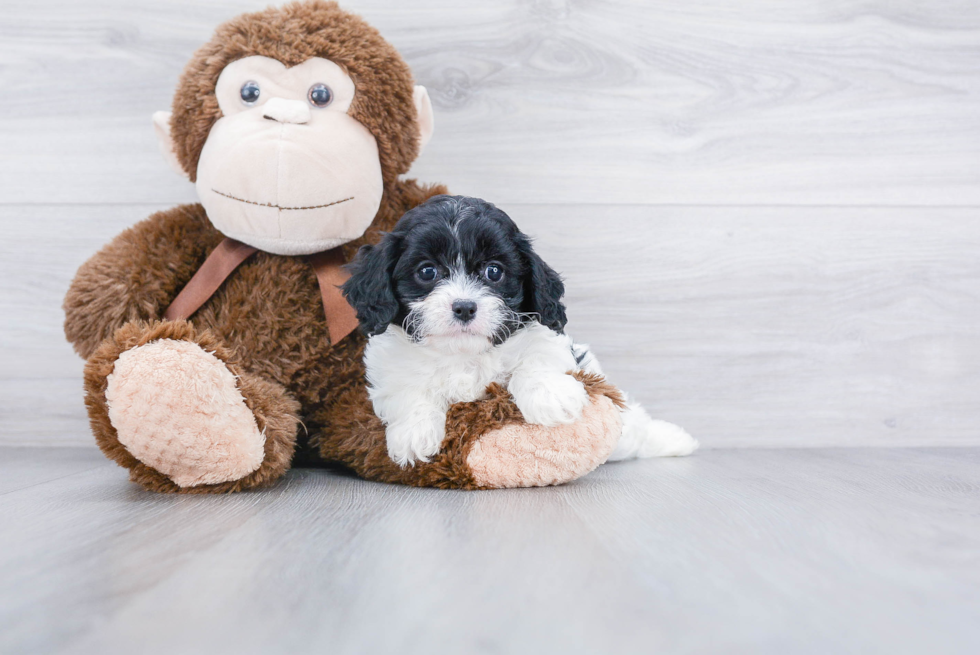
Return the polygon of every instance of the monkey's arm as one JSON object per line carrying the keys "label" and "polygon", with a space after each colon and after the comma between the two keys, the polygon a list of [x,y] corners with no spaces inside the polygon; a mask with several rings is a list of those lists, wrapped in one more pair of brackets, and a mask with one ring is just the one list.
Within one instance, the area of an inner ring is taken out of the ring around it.
{"label": "monkey's arm", "polygon": [[462,489],[478,489],[541,486],[564,483],[582,476],[604,462],[617,443],[621,429],[620,409],[624,402],[618,390],[598,375],[577,372],[572,376],[585,386],[590,402],[580,418],[574,424],[546,427],[527,424],[505,388],[497,384],[489,385],[486,399],[453,405],[446,416],[446,435],[438,454],[429,460],[403,469],[388,456],[384,426],[374,413],[364,385],[351,386],[328,407],[323,407],[314,421],[323,426],[311,439],[323,460],[342,463],[366,479],[414,486]]}
{"label": "monkey's arm", "polygon": [[209,252],[221,241],[222,235],[210,225],[201,205],[184,205],[157,213],[121,233],[81,266],[71,284],[63,304],[66,316],[64,327],[66,336],[80,355],[87,359],[103,341],[128,322],[139,320],[147,321],[158,319],[171,301],[201,265]]}

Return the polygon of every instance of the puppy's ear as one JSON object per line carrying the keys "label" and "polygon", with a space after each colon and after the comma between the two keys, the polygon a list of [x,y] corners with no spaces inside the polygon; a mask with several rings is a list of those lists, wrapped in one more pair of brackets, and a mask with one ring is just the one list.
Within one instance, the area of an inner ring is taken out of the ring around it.
{"label": "puppy's ear", "polygon": [[527,313],[537,313],[541,324],[561,334],[567,322],[565,308],[561,301],[564,291],[564,286],[559,274],[544,262],[531,248],[529,242],[525,240],[521,248],[528,266],[528,271],[525,275],[524,284],[524,299],[522,304],[521,311]]}
{"label": "puppy's ear", "polygon": [[348,267],[352,275],[342,287],[342,291],[350,304],[356,310],[361,330],[369,336],[383,333],[399,312],[399,303],[394,293],[392,274],[397,258],[398,248],[394,238],[386,237],[376,246],[365,245],[361,247],[352,263]]}

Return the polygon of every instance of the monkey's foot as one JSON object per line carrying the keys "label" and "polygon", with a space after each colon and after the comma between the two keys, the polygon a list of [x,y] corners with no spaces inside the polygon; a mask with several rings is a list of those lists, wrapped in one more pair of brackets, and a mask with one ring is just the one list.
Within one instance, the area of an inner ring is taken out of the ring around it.
{"label": "monkey's foot", "polygon": [[605,461],[617,443],[622,423],[618,392],[600,377],[579,373],[574,376],[584,383],[590,400],[575,423],[548,427],[520,422],[510,422],[481,436],[469,452],[466,462],[477,485],[486,488],[505,488],[556,485],[573,480],[586,474]]}
{"label": "monkey's foot", "polygon": [[263,462],[265,439],[236,382],[236,377],[223,362],[194,342],[181,340],[161,339],[122,352],[107,380],[105,396],[108,406],[108,415],[120,443],[138,460],[164,474],[181,487],[221,483],[240,479],[258,469]]}

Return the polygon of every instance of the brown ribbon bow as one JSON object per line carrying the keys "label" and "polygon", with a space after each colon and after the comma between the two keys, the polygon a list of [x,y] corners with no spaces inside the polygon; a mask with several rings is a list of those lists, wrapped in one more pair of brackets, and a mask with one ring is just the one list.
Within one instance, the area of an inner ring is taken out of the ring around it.
{"label": "brown ribbon bow", "polygon": [[[212,296],[237,267],[257,251],[254,247],[226,237],[214,250],[164,312],[163,318],[167,320],[187,320]],[[310,259],[317,277],[331,342],[335,345],[358,327],[356,312],[347,302],[339,287],[351,276],[343,266],[345,261],[340,247],[311,255]]]}

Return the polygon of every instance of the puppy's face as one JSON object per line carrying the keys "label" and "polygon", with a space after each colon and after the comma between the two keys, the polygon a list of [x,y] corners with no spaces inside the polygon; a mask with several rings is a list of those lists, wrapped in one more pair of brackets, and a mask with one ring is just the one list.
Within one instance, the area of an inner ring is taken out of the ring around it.
{"label": "puppy's face", "polygon": [[475,211],[473,207],[462,206],[454,215],[436,213],[417,223],[404,239],[402,252],[391,275],[394,294],[399,302],[399,311],[394,320],[416,339],[435,337],[474,337],[485,342],[501,342],[519,323],[519,314],[524,295],[523,285],[526,269],[514,240],[515,231],[489,214]]}
{"label": "puppy's face", "polygon": [[524,322],[535,319],[560,332],[565,324],[564,306],[559,302],[564,289],[559,276],[535,254],[528,239],[505,213],[490,204],[474,198],[437,196],[407,213],[376,247],[364,246],[352,266],[352,277],[344,286],[344,293],[357,311],[362,329],[370,335],[384,332],[390,324],[401,325],[415,340],[435,341],[464,348],[483,347],[501,343]]}

